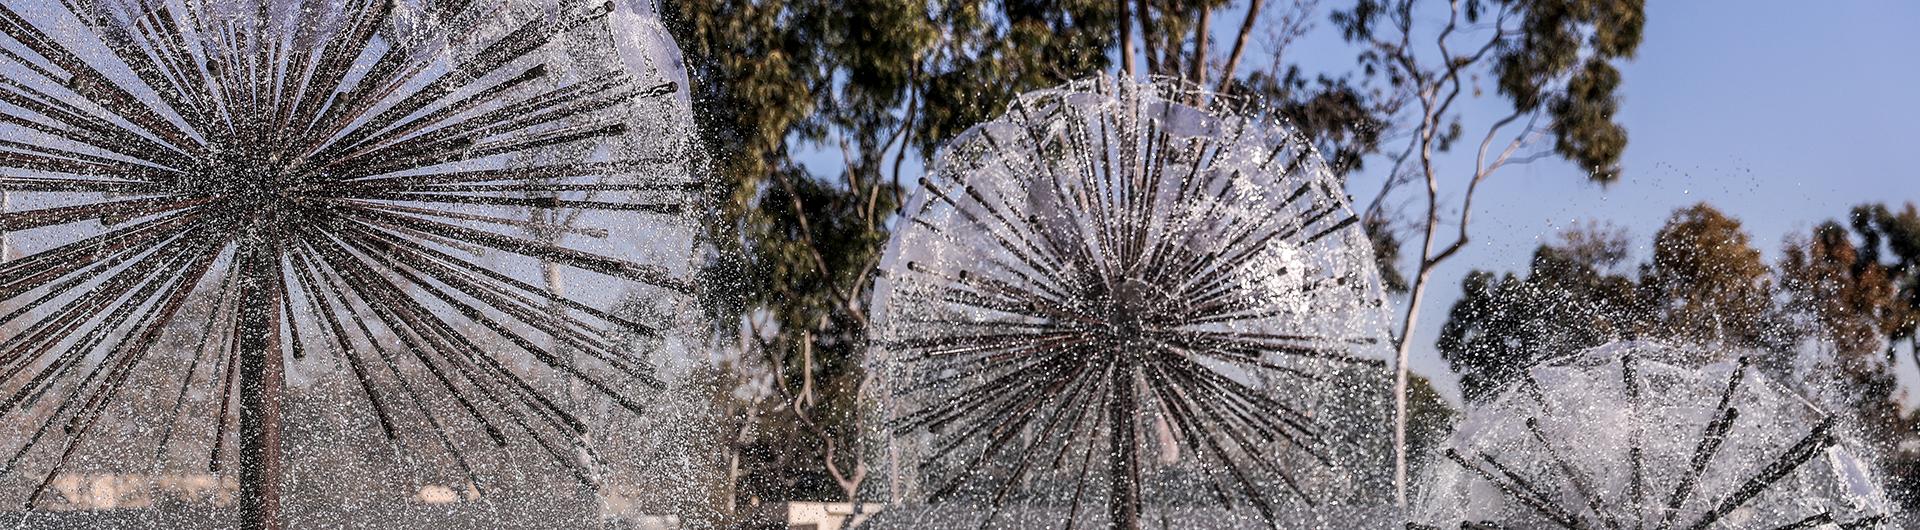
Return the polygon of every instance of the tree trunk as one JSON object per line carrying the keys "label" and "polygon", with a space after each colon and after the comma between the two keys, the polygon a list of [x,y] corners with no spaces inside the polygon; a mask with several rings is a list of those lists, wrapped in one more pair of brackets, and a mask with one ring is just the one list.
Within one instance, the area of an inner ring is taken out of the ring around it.
{"label": "tree trunk", "polygon": [[1135,439],[1135,421],[1134,366],[1130,363],[1123,363],[1114,370],[1110,384],[1112,395],[1108,409],[1110,456],[1109,479],[1111,491],[1109,497],[1109,528],[1116,530],[1137,530],[1139,526],[1140,504],[1138,460]]}
{"label": "tree trunk", "polygon": [[[1434,263],[1431,258],[1439,221],[1436,206],[1437,189],[1429,169],[1428,215],[1419,260],[1419,266],[1411,283],[1408,304],[1396,345],[1394,391],[1395,409],[1394,424],[1395,495],[1397,508],[1404,514],[1407,508],[1407,488],[1408,484],[1407,451],[1408,400],[1410,367],[1409,362],[1411,346],[1421,307]],[[1431,161],[1422,161],[1430,167]]]}
{"label": "tree trunk", "polygon": [[279,273],[277,258],[264,242],[243,242],[239,266],[243,287],[243,304],[238,341],[240,350],[237,356],[240,380],[238,433],[239,443],[239,490],[238,503],[241,527],[259,530],[276,530],[280,528],[282,462],[281,447],[281,419],[284,375],[279,343],[279,319],[277,314],[281,295],[277,286]]}
{"label": "tree trunk", "polygon": [[1136,48],[1131,26],[1131,15],[1126,0],[1116,0],[1118,31],[1122,43],[1121,54],[1124,74],[1129,82],[1136,81],[1135,53]]}
{"label": "tree trunk", "polygon": [[1408,423],[1408,399],[1410,372],[1409,361],[1413,330],[1418,318],[1418,309],[1424,294],[1428,272],[1422,270],[1411,287],[1409,307],[1404,319],[1401,336],[1397,342],[1394,370],[1394,481],[1396,507],[1403,512],[1407,509],[1408,463],[1407,427]]}

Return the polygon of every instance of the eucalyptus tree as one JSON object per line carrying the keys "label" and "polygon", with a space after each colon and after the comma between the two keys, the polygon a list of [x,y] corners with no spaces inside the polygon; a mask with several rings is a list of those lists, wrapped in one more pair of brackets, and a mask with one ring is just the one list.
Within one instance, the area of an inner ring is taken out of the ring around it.
{"label": "eucalyptus tree", "polygon": [[[1457,0],[1444,3],[1409,0],[1360,0],[1332,16],[1344,37],[1361,48],[1359,63],[1372,82],[1408,97],[1407,145],[1398,158],[1411,176],[1402,179],[1396,167],[1378,194],[1385,197],[1412,183],[1425,208],[1413,221],[1418,247],[1398,339],[1396,436],[1405,447],[1408,358],[1433,270],[1463,250],[1470,240],[1473,199],[1479,186],[1507,166],[1547,157],[1564,159],[1579,168],[1591,181],[1604,184],[1620,177],[1619,161],[1628,141],[1626,131],[1615,120],[1621,76],[1615,64],[1632,58],[1641,41],[1645,20],[1642,0]],[[1494,118],[1476,138],[1474,163],[1466,171],[1443,170],[1440,155],[1465,136],[1461,95],[1479,93],[1479,78],[1491,79],[1498,94],[1510,103],[1510,112]],[[1451,186],[1459,200],[1453,221],[1443,220],[1442,187]],[[1397,487],[1404,507],[1406,464],[1404,449],[1396,459]],[[1551,138],[1551,149],[1536,150],[1538,142]],[[1442,241],[1443,230],[1453,234]]]}

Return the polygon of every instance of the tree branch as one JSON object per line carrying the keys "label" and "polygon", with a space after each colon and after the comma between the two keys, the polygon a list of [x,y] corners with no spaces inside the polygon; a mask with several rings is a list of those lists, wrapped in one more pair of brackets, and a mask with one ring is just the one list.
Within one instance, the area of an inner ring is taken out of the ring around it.
{"label": "tree branch", "polygon": [[[854,460],[854,470],[851,477],[842,471],[838,462],[838,439],[813,420],[802,403],[810,403],[811,399],[806,395],[811,393],[811,388],[804,388],[800,396],[787,389],[784,374],[784,366],[774,348],[769,347],[764,341],[758,340],[756,331],[756,338],[773,374],[775,387],[802,427],[824,445],[824,463],[829,473],[846,493],[849,502],[858,503],[858,487],[868,474],[865,459],[856,456]],[[803,331],[802,347],[806,352],[811,349],[810,331]],[[810,383],[812,366],[803,366],[803,375]],[[867,385],[864,378],[855,391]],[[749,327],[758,327],[750,322]]]}
{"label": "tree branch", "polygon": [[[1206,87],[1207,63],[1209,48],[1211,9],[1202,9],[1200,15],[1195,32],[1194,57],[1187,74],[1193,84],[1198,87]],[[1201,102],[1195,100],[1196,105]],[[1196,94],[1195,98],[1201,97]]]}
{"label": "tree branch", "polygon": [[[1422,109],[1422,119],[1418,129],[1419,159],[1426,184],[1426,211],[1418,267],[1411,281],[1409,300],[1396,341],[1394,439],[1395,449],[1395,485],[1397,506],[1405,510],[1407,477],[1406,432],[1408,420],[1409,359],[1413,334],[1433,268],[1439,263],[1450,257],[1467,243],[1467,226],[1475,184],[1484,177],[1478,166],[1464,201],[1459,237],[1443,251],[1434,253],[1439,224],[1439,178],[1433,156],[1435,139],[1439,137],[1451,106],[1463,88],[1459,75],[1465,68],[1482,60],[1504,37],[1504,29],[1497,29],[1487,43],[1470,56],[1454,57],[1448,46],[1448,39],[1458,26],[1460,11],[1459,0],[1449,2],[1449,19],[1435,40],[1442,62],[1440,77],[1429,82],[1406,45],[1411,39],[1412,1],[1408,0],[1397,6],[1396,20],[1399,24],[1403,45],[1388,56],[1406,69],[1413,80]],[[1505,19],[1504,7],[1497,19]]]}
{"label": "tree branch", "polygon": [[790,205],[794,210],[796,221],[801,233],[802,243],[807,249],[810,256],[826,282],[828,282],[827,291],[832,294],[848,316],[860,324],[863,329],[868,327],[869,322],[852,300],[849,294],[842,293],[840,289],[832,285],[831,270],[813,237],[807,217],[796,187],[783,171],[775,171],[774,175],[789,195]]}
{"label": "tree branch", "polygon": [[1115,0],[1118,14],[1117,18],[1119,35],[1123,44],[1121,51],[1124,73],[1130,82],[1136,79],[1135,55],[1136,51],[1135,43],[1131,28],[1131,17],[1126,0]]}
{"label": "tree branch", "polygon": [[915,86],[910,89],[906,117],[902,125],[903,137],[893,163],[891,181],[896,209],[904,207],[904,202],[902,198],[903,189],[900,184],[901,168],[907,153],[911,147],[912,127],[917,119],[917,106],[919,90],[917,83],[920,67],[916,65],[913,77],[916,81]]}
{"label": "tree branch", "polygon": [[1413,137],[1410,137],[1406,148],[1398,155],[1394,157],[1394,162],[1387,172],[1379,191],[1370,202],[1363,214],[1368,217],[1379,215],[1384,208],[1384,200],[1397,186],[1411,180],[1405,169],[1405,163],[1413,154],[1418,143],[1417,134]]}
{"label": "tree branch", "polygon": [[1150,76],[1161,71],[1159,62],[1155,56],[1153,48],[1156,41],[1149,7],[1148,0],[1136,0],[1135,13],[1139,20],[1142,38],[1146,45],[1142,55],[1145,59],[1147,71]]}
{"label": "tree branch", "polygon": [[1245,18],[1239,30],[1226,62],[1223,67],[1220,82],[1214,92],[1224,94],[1235,78],[1235,71],[1244,53],[1249,36],[1256,23],[1264,0],[1250,0]]}

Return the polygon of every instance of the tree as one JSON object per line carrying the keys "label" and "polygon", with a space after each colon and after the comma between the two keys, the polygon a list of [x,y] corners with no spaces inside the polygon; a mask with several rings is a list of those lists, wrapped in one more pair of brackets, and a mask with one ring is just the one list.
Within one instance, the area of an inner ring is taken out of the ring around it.
{"label": "tree", "polygon": [[1527,368],[1547,357],[1572,353],[1613,340],[1636,336],[1644,326],[1644,317],[1634,280],[1611,271],[1627,258],[1624,232],[1599,225],[1589,225],[1564,232],[1560,242],[1537,248],[1527,277],[1474,270],[1463,282],[1464,296],[1454,305],[1442,329],[1437,348],[1461,378],[1463,396],[1469,403],[1490,399]]}
{"label": "tree", "polygon": [[[754,423],[727,430],[737,436],[725,447],[739,466],[725,512],[762,500],[763,509],[785,499],[845,497],[859,484],[857,455],[849,461],[843,451],[857,431],[850,414],[821,414],[846,408],[860,373],[851,351],[860,343],[860,310],[851,302],[861,291],[849,287],[886,236],[876,222],[895,197],[879,179],[849,170],[840,188],[815,179],[790,158],[789,138],[819,139],[841,124],[859,122],[867,126],[850,138],[858,148],[873,145],[888,117],[873,107],[899,96],[902,64],[871,55],[840,60],[833,54],[868,49],[918,49],[926,28],[894,9],[849,9],[833,11],[803,3],[741,1],[673,4],[662,14],[685,51],[693,89],[696,122],[714,158],[716,215],[709,219],[705,237],[717,260],[702,271],[709,308],[721,338],[741,338],[736,365],[757,367],[769,379],[763,392],[743,404]],[[843,97],[870,103],[863,113],[832,111]],[[778,515],[762,513],[757,523],[770,526]],[[832,89],[836,77],[848,80],[841,92]],[[875,32],[851,33],[854,22]],[[718,400],[732,399],[734,392],[718,392]]]}
{"label": "tree", "polygon": [[[1437,29],[1416,23],[1428,14],[1413,0],[1359,0],[1348,10],[1335,13],[1333,19],[1347,40],[1363,46],[1358,61],[1368,76],[1414,101],[1409,145],[1398,160],[1412,160],[1413,180],[1424,182],[1425,213],[1413,223],[1420,231],[1420,250],[1409,289],[1409,299],[1397,342],[1396,397],[1396,486],[1400,506],[1405,507],[1405,460],[1407,359],[1432,270],[1459,252],[1468,242],[1473,197],[1479,185],[1503,167],[1549,156],[1565,159],[1585,171],[1591,180],[1602,183],[1615,181],[1627,139],[1625,129],[1614,121],[1620,77],[1613,64],[1632,57],[1643,36],[1644,6],[1640,0],[1526,0],[1450,2]],[[1482,74],[1496,80],[1496,91],[1511,103],[1512,113],[1494,120],[1480,141],[1471,171],[1446,179],[1435,158],[1463,136],[1461,112],[1453,106],[1467,86]],[[1449,244],[1438,241],[1443,225],[1440,196],[1442,181],[1465,186],[1458,207],[1457,233]],[[1551,152],[1519,153],[1544,135],[1555,139]],[[1404,182],[1398,168],[1390,172],[1379,195],[1386,196]]]}
{"label": "tree", "polygon": [[1778,353],[1765,359],[1768,367],[1783,375],[1788,369],[1787,355],[1797,334],[1775,302],[1778,285],[1817,322],[1805,330],[1836,341],[1846,352],[1878,347],[1880,330],[1900,317],[1876,314],[1891,295],[1884,272],[1860,263],[1843,229],[1832,223],[1816,231],[1814,242],[1788,246],[1779,283],[1738,221],[1703,203],[1678,210],[1654,236],[1651,260],[1640,265],[1637,279],[1613,272],[1627,257],[1627,242],[1621,231],[1590,225],[1563,233],[1560,243],[1539,247],[1527,277],[1476,270],[1463,281],[1464,295],[1452,310],[1436,346],[1461,376],[1467,400],[1480,400],[1510,381],[1512,376],[1545,356],[1568,353],[1614,340],[1648,336],[1704,343],[1717,342]]}
{"label": "tree", "polygon": [[[1839,405],[1851,410],[1866,437],[1884,449],[1881,474],[1894,480],[1888,491],[1911,509],[1920,499],[1920,479],[1913,478],[1920,469],[1920,454],[1910,449],[1920,438],[1920,414],[1903,413],[1897,394],[1899,384],[1892,371],[1898,346],[1903,339],[1911,340],[1916,311],[1911,297],[1913,286],[1914,228],[1920,227],[1920,219],[1911,204],[1899,215],[1882,205],[1862,205],[1852,209],[1852,234],[1836,220],[1819,224],[1810,233],[1790,235],[1784,246],[1779,271],[1787,311],[1795,317],[1801,333],[1814,339],[1814,346],[1831,349],[1840,367],[1830,380],[1837,383]],[[1882,262],[1883,251],[1891,251],[1892,262]]]}
{"label": "tree", "polygon": [[1650,307],[1653,324],[1661,336],[1697,342],[1713,342],[1777,352],[1787,350],[1788,337],[1773,300],[1774,284],[1771,273],[1739,221],[1703,203],[1676,211],[1654,237],[1652,260],[1641,268],[1641,291]]}
{"label": "tree", "polygon": [[[1895,300],[1904,306],[1904,318],[1893,318],[1883,323],[1890,340],[1889,349],[1900,340],[1908,340],[1917,361],[1920,361],[1920,333],[1916,333],[1916,328],[1920,328],[1920,211],[1910,202],[1896,213],[1884,204],[1860,205],[1851,211],[1851,225],[1862,240],[1860,255],[1862,261],[1882,263],[1896,288]],[[1883,255],[1891,261],[1882,261]]]}
{"label": "tree", "polygon": [[1856,357],[1882,352],[1883,337],[1891,336],[1911,317],[1906,314],[1907,307],[1896,302],[1897,288],[1887,267],[1865,255],[1853,242],[1848,231],[1837,222],[1829,221],[1815,227],[1810,235],[1789,236],[1780,265],[1781,287],[1789,296],[1789,308],[1811,317],[1809,323],[1822,340],[1843,355]]}

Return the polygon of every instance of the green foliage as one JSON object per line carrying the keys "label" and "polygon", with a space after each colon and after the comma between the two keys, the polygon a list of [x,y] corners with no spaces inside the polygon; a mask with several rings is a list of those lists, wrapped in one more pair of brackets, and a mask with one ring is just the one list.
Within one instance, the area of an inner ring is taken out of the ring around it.
{"label": "green foliage", "polygon": [[1526,278],[1474,270],[1463,282],[1464,295],[1452,309],[1436,346],[1462,377],[1463,392],[1468,400],[1488,399],[1523,370],[1547,356],[1562,355],[1611,341],[1645,336],[1709,344],[1724,344],[1779,353],[1762,360],[1778,371],[1785,371],[1794,337],[1775,301],[1774,277],[1738,221],[1703,203],[1676,211],[1654,237],[1651,260],[1639,266],[1638,279],[1610,272],[1627,258],[1627,242],[1621,231],[1589,225],[1566,232],[1559,243],[1538,248]]}
{"label": "green foliage", "polygon": [[1398,294],[1406,293],[1410,287],[1406,278],[1395,265],[1399,261],[1401,242],[1383,217],[1375,215],[1365,217],[1362,223],[1363,231],[1367,234],[1374,251],[1376,266],[1380,273],[1383,288],[1389,293]]}
{"label": "green foliage", "polygon": [[1397,110],[1397,104],[1370,95],[1347,79],[1322,75],[1310,83],[1297,68],[1290,68],[1280,75],[1265,71],[1255,72],[1237,87],[1244,93],[1252,95],[1251,101],[1265,102],[1273,106],[1267,111],[1312,140],[1334,173],[1343,176],[1363,168],[1365,157],[1378,152],[1383,134],[1390,126],[1386,119]]}
{"label": "green foliage", "polygon": [[1434,388],[1428,378],[1415,375],[1409,378],[1409,423],[1408,438],[1409,454],[1415,459],[1410,464],[1417,470],[1440,460],[1438,456],[1461,416]]}
{"label": "green foliage", "polygon": [[[1437,111],[1451,103],[1452,96],[1438,97],[1437,92],[1457,92],[1461,70],[1476,68],[1484,61],[1498,93],[1507,98],[1518,116],[1545,111],[1558,155],[1584,169],[1593,181],[1612,182],[1620,176],[1619,162],[1627,143],[1627,132],[1616,120],[1620,76],[1615,63],[1632,58],[1643,37],[1645,19],[1643,0],[1476,0],[1454,5],[1452,15],[1438,32],[1441,56],[1437,65],[1424,68],[1418,64],[1423,56],[1410,49],[1414,44],[1414,21],[1421,19],[1421,4],[1412,0],[1358,0],[1350,9],[1334,13],[1333,20],[1348,41],[1371,43],[1371,48],[1359,57],[1365,73],[1382,77],[1388,85],[1426,94]],[[1451,40],[1478,23],[1496,28],[1488,39],[1465,46]],[[1450,133],[1458,126],[1457,118],[1435,114],[1431,126],[1446,122]],[[1456,134],[1437,135],[1442,151]]]}
{"label": "green foliage", "polygon": [[919,110],[923,117],[915,124],[915,144],[927,158],[946,140],[1004,110],[1014,96],[1027,91],[1052,86],[1105,71],[1111,61],[1107,53],[1115,47],[1116,10],[1114,2],[1103,0],[1003,0],[995,2],[934,1],[934,24],[943,30],[943,37],[927,53]]}
{"label": "green foliage", "polygon": [[1920,298],[1916,299],[1916,286],[1920,286],[1920,214],[1910,202],[1898,213],[1882,204],[1856,206],[1851,213],[1851,235],[1839,222],[1829,221],[1814,228],[1811,233],[1788,238],[1779,271],[1790,309],[1801,318],[1808,334],[1834,350],[1840,367],[1838,379],[1848,386],[1841,395],[1853,409],[1864,434],[1883,449],[1881,475],[1893,479],[1888,492],[1908,510],[1920,509],[1920,412],[1905,413],[1898,401],[1899,384],[1891,371],[1899,344],[1904,340],[1920,362],[1920,343],[1914,336],[1915,321],[1920,319]]}
{"label": "green foliage", "polygon": [[[752,365],[771,376],[771,395],[748,400],[746,415],[755,419],[733,443],[740,459],[733,503],[747,509],[789,499],[840,499],[846,495],[826,466],[824,446],[850,447],[859,434],[857,396],[863,376],[858,359],[865,340],[862,301],[870,285],[868,277],[887,236],[882,217],[895,208],[897,190],[879,176],[890,133],[904,126],[893,110],[908,96],[920,56],[933,39],[933,27],[913,2],[865,0],[846,7],[774,0],[726,0],[668,4],[663,15],[686,56],[699,129],[713,158],[715,214],[709,219],[706,239],[716,258],[701,274],[716,332],[726,338],[746,327],[736,365]],[[851,161],[843,175],[811,175],[790,158],[796,143],[815,143],[840,142]],[[857,461],[858,451],[842,451],[842,463]]]}
{"label": "green foliage", "polygon": [[1881,352],[1882,337],[1895,335],[1902,325],[1912,320],[1907,306],[1895,300],[1897,287],[1893,282],[1888,268],[1862,253],[1839,223],[1828,221],[1814,228],[1811,235],[1795,235],[1788,240],[1780,265],[1781,283],[1791,309],[1810,317],[1812,331],[1843,356],[1857,357]]}
{"label": "green foliage", "polygon": [[1530,110],[1544,105],[1551,117],[1556,152],[1589,172],[1590,178],[1605,182],[1619,178],[1619,161],[1626,144],[1626,131],[1613,120],[1618,104],[1615,94],[1621,79],[1612,62],[1631,58],[1642,39],[1644,26],[1644,2],[1637,0],[1533,0],[1500,3],[1520,14],[1518,43],[1496,49],[1494,71],[1500,93],[1508,97],[1517,109]]}

